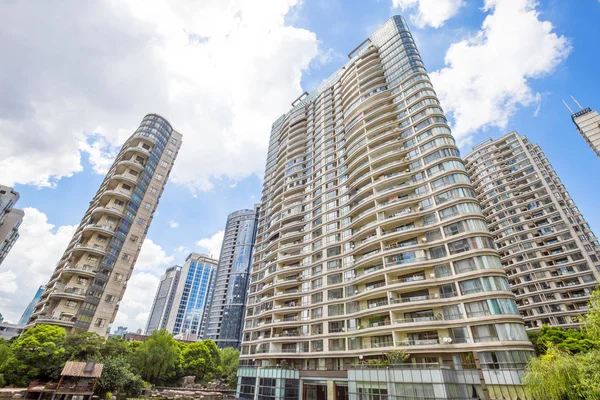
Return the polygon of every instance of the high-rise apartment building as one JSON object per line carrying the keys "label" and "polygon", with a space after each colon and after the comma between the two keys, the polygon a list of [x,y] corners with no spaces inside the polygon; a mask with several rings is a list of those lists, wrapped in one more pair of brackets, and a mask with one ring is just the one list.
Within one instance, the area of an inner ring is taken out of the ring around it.
{"label": "high-rise apartment building", "polygon": [[173,129],[167,120],[158,115],[150,114],[144,117],[139,127],[124,144],[92,201],[66,250],[57,265],[27,325],[37,324],[53,324],[62,326],[70,330],[95,332],[105,337],[118,310],[118,305],[123,296],[138,255],[181,144],[182,135]]}
{"label": "high-rise apartment building", "polygon": [[600,277],[600,247],[597,239],[539,146],[530,142],[525,136],[513,132],[495,140],[489,139],[475,146],[470,154],[465,157],[466,166],[481,203],[502,258],[502,263],[508,275],[511,288],[517,299],[517,305],[528,329],[539,330],[544,324],[571,328],[578,325],[576,317],[588,310],[588,299]]}
{"label": "high-rise apartment building", "polygon": [[182,266],[173,266],[168,268],[162,276],[160,280],[150,313],[145,331],[145,335],[151,335],[153,331],[161,329],[166,329],[170,315],[172,311],[176,293],[181,273]]}
{"label": "high-rise apartment building", "polygon": [[22,326],[26,325],[28,321],[44,291],[44,286],[40,286],[36,292],[33,298],[23,313],[18,323],[18,325]]}
{"label": "high-rise apartment building", "polygon": [[187,258],[182,268],[176,290],[172,308],[170,312],[166,328],[169,332],[186,340],[193,340],[202,339],[205,333],[211,296],[212,298],[216,277],[216,272],[218,261],[202,254],[191,253]]}
{"label": "high-rise apartment building", "polygon": [[[404,20],[395,15],[349,54],[349,61],[310,94],[305,93],[292,104],[292,109],[273,124],[268,153],[238,377],[238,396],[243,399],[262,398],[288,399],[425,398],[485,398],[523,398],[519,377],[532,349],[487,224],[422,60]],[[366,360],[375,362],[396,349],[408,352],[410,366],[397,365],[377,371],[364,369]]]}
{"label": "high-rise apartment building", "polygon": [[219,348],[234,347],[239,349],[241,340],[247,299],[248,287],[259,209],[257,205],[254,209],[244,209],[231,213],[228,217],[220,256],[214,293],[212,298],[207,329],[205,337],[214,340]]}
{"label": "high-rise apartment building", "polygon": [[582,108],[581,110],[572,114],[572,119],[578,130],[584,139],[596,154],[600,158],[600,115],[596,111],[589,108]]}
{"label": "high-rise apartment building", "polygon": [[13,208],[19,198],[19,194],[11,188],[0,184],[0,265],[6,257],[19,236],[18,229],[22,221],[24,214],[22,210]]}

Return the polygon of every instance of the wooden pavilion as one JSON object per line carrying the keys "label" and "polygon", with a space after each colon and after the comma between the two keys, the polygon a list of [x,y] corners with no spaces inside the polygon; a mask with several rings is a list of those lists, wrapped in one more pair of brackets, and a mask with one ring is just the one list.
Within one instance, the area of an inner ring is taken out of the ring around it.
{"label": "wooden pavilion", "polygon": [[36,381],[31,383],[28,388],[28,398],[41,400],[45,399],[56,400],[85,400],[90,399],[92,395],[103,370],[103,364],[98,364],[93,361],[81,362],[68,361],[62,370],[60,379],[58,383],[41,383]]}

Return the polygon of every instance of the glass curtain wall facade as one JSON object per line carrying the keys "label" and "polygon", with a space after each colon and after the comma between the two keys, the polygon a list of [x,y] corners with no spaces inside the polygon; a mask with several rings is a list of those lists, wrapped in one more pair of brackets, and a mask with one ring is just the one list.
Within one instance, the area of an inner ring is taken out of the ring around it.
{"label": "glass curtain wall facade", "polygon": [[[404,350],[410,354],[410,363],[444,365],[459,369],[476,365],[478,360],[514,360],[513,364],[500,363],[502,367],[520,365],[531,353],[532,348],[479,203],[424,65],[404,20],[395,15],[349,55],[350,60],[310,94],[304,94],[292,104],[293,109],[273,123],[270,140],[238,376],[238,395],[246,400],[255,394],[277,398],[356,398],[369,387],[359,385],[348,391],[348,372],[355,364],[382,357],[393,350]],[[277,366],[291,366],[298,374],[277,373]],[[487,384],[478,380],[474,384],[480,391]],[[487,386],[516,384],[498,381]]]}
{"label": "glass curtain wall facade", "polygon": [[68,246],[51,276],[46,288],[29,320],[27,327],[37,324],[52,324],[62,326],[69,330],[94,332],[106,337],[114,319],[147,232],[180,147],[182,135],[173,129],[167,120],[157,114],[149,114],[144,117],[139,127],[124,144],[98,190]]}
{"label": "glass curtain wall facade", "polygon": [[205,333],[211,296],[212,298],[216,277],[216,270],[218,261],[205,255],[195,253],[191,253],[187,258],[181,272],[173,302],[173,308],[170,313],[166,329],[174,335],[185,335],[186,340],[191,340],[202,339]]}
{"label": "glass curtain wall facade", "polygon": [[182,266],[172,266],[165,271],[160,280],[150,313],[145,331],[145,335],[151,335],[153,331],[161,329],[166,329],[171,312],[173,308],[173,303],[175,299],[176,291],[179,282]]}
{"label": "glass curtain wall facade", "polygon": [[28,305],[21,317],[18,323],[18,325],[24,326],[28,321],[36,305],[41,297],[41,296],[44,291],[44,286],[40,286],[36,292],[32,300]]}
{"label": "glass curtain wall facade", "polygon": [[588,310],[589,298],[600,277],[600,248],[598,240],[539,146],[532,143],[524,136],[514,132],[495,140],[489,139],[475,146],[470,154],[465,157],[466,165],[502,257],[502,264],[508,275],[510,287],[517,298],[517,305],[528,329],[539,330],[544,325],[572,328],[579,326],[577,317]]}
{"label": "glass curtain wall facade", "polygon": [[228,215],[217,273],[216,284],[210,309],[206,338],[213,339],[219,348],[232,347],[239,349],[241,341],[247,297],[250,273],[259,209],[257,205],[254,209],[246,209],[237,211]]}

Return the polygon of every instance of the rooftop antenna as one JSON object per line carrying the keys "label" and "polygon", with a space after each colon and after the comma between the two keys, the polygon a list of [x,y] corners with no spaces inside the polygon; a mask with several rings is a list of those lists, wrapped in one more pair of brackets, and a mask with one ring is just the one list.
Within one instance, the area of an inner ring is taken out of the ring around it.
{"label": "rooftop antenna", "polygon": [[582,111],[584,110],[584,109],[572,95],[570,97],[572,98],[575,103],[579,106]]}
{"label": "rooftop antenna", "polygon": [[572,114],[574,114],[573,110],[571,109],[567,103],[563,100],[561,100],[565,106],[570,112]]}

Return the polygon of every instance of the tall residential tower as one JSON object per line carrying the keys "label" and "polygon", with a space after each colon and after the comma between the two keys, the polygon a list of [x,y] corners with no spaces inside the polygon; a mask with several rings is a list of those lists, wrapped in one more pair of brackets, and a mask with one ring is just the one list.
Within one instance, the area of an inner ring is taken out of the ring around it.
{"label": "tall residential tower", "polygon": [[22,221],[24,214],[22,210],[13,208],[19,198],[19,194],[11,188],[0,184],[0,265],[8,254],[14,244],[19,237],[18,229]]}
{"label": "tall residential tower", "polygon": [[118,305],[123,296],[144,239],[181,145],[182,135],[173,129],[167,120],[157,114],[150,114],[144,117],[139,127],[124,144],[98,190],[67,248],[58,263],[27,325],[53,324],[62,326],[70,330],[95,332],[106,337],[118,310]]}
{"label": "tall residential tower", "polygon": [[572,328],[578,325],[577,316],[587,311],[589,298],[600,277],[600,247],[597,239],[539,146],[531,143],[526,137],[513,132],[495,140],[489,139],[475,146],[470,154],[465,157],[465,162],[502,258],[502,263],[508,275],[512,291],[516,295],[518,307],[528,329],[539,330],[544,324]]}
{"label": "tall residential tower", "polygon": [[[238,397],[251,400],[255,394],[272,398],[336,399],[377,398],[470,398],[488,393],[499,398],[516,398],[522,391],[515,368],[522,368],[532,349],[487,224],[426,70],[404,19],[395,15],[349,54],[349,61],[310,94],[305,93],[292,104],[293,109],[273,123],[267,159],[238,379]],[[405,350],[413,366],[409,372],[400,365],[372,373],[362,363],[380,359],[394,350]]]}
{"label": "tall residential tower", "polygon": [[218,261],[202,254],[191,253],[187,258],[181,270],[179,280],[176,289],[166,328],[169,332],[186,340],[200,340],[204,337],[208,318],[208,311],[213,293],[215,284]]}
{"label": "tall residential tower", "polygon": [[168,268],[162,276],[160,280],[150,313],[145,331],[145,335],[151,335],[153,331],[161,329],[166,329],[170,315],[172,311],[177,288],[181,274],[182,267],[178,266],[173,266]]}
{"label": "tall residential tower", "polygon": [[217,272],[216,284],[210,309],[208,325],[205,337],[214,340],[219,348],[234,347],[239,349],[241,340],[247,297],[254,243],[255,239],[259,207],[257,206],[253,209],[245,209],[231,213],[228,217]]}
{"label": "tall residential tower", "polygon": [[576,104],[580,107],[581,111],[573,112],[572,109],[565,103],[564,103],[571,112],[572,113],[571,117],[579,132],[584,139],[596,154],[600,158],[600,114],[590,108],[584,108],[573,98]]}

